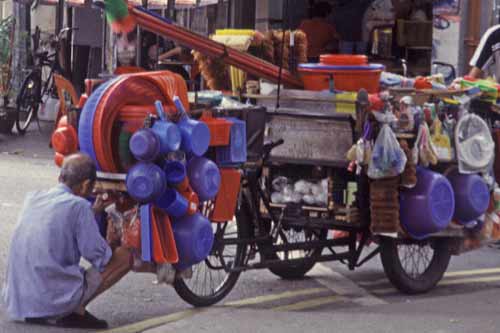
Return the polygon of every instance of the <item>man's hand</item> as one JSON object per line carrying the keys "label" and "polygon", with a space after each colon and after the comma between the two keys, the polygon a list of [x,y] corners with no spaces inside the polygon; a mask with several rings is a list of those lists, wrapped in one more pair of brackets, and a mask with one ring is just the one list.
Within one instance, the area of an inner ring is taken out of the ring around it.
{"label": "man's hand", "polygon": [[92,207],[93,212],[96,214],[103,212],[107,204],[109,204],[110,203],[106,201],[110,198],[109,197],[107,193],[102,193],[104,194],[98,194]]}

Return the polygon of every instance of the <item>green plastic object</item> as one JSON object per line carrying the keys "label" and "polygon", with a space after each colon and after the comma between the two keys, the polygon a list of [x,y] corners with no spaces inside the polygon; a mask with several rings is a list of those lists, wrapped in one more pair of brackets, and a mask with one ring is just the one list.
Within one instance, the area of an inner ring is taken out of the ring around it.
{"label": "green plastic object", "polygon": [[106,0],[104,1],[105,5],[105,11],[108,21],[112,23],[123,19],[127,17],[128,15],[128,8],[126,2],[122,0]]}
{"label": "green plastic object", "polygon": [[119,136],[118,152],[120,164],[124,170],[128,170],[132,165],[134,163],[134,159],[131,152],[130,151],[129,146],[129,142],[132,135],[132,133],[125,131],[122,129]]}
{"label": "green plastic object", "polygon": [[498,96],[498,88],[496,83],[488,80],[478,80],[474,81],[462,80],[461,83],[461,87],[464,88],[476,87],[480,89],[483,94],[481,99],[494,103],[496,103]]}

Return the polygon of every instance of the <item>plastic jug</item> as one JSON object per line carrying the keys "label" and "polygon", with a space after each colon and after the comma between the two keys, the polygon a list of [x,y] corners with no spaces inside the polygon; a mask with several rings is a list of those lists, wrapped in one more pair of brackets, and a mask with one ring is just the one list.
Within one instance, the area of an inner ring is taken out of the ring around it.
{"label": "plastic jug", "polygon": [[479,175],[475,174],[460,174],[457,170],[453,170],[448,176],[455,193],[455,198],[456,206],[453,218],[464,225],[476,219],[485,213],[489,205],[490,199],[490,193],[487,185]]}
{"label": "plastic jug", "polygon": [[175,266],[177,269],[182,270],[202,261],[209,255],[213,245],[214,237],[210,221],[204,216],[199,213],[192,215],[188,215],[180,219],[176,219],[172,224],[175,239],[179,257],[179,261]]}
{"label": "plastic jug", "polygon": [[137,160],[142,161],[154,161],[158,156],[160,152],[160,140],[157,134],[153,130],[149,129],[141,129],[132,135],[130,140],[129,145],[130,150]]}
{"label": "plastic jug", "polygon": [[166,191],[166,182],[165,175],[162,169],[153,163],[139,162],[130,169],[126,178],[126,185],[128,193],[136,200],[142,203],[152,202],[161,196]]}
{"label": "plastic jug", "polygon": [[174,123],[170,122],[166,116],[162,105],[160,101],[156,101],[155,106],[160,119],[154,123],[152,129],[157,135],[159,139],[160,143],[160,151],[162,154],[166,154],[170,152],[176,151],[180,148],[182,139],[180,131],[178,127]]}
{"label": "plastic jug", "polygon": [[177,96],[174,96],[173,100],[181,116],[178,124],[181,134],[182,139],[181,148],[185,153],[197,156],[203,156],[207,152],[210,141],[210,132],[208,127],[205,123],[198,121],[189,118],[180,100]]}
{"label": "plastic jug", "polygon": [[453,189],[447,178],[442,175],[421,167],[417,167],[417,183],[414,188],[406,190],[400,192],[400,210],[401,224],[411,237],[418,239],[423,239],[434,233],[444,230],[448,226],[452,219],[455,208],[455,202]]}
{"label": "plastic jug", "polygon": [[205,201],[213,199],[219,191],[221,180],[220,170],[214,162],[208,159],[201,157],[194,157],[189,161],[188,168],[188,177],[192,188],[198,195],[200,201]]}

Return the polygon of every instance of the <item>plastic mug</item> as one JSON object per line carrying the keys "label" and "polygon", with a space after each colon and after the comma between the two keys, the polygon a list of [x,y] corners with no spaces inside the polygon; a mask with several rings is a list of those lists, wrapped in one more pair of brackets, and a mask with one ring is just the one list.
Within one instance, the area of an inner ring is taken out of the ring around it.
{"label": "plastic mug", "polygon": [[203,156],[207,152],[210,141],[210,131],[208,127],[205,123],[198,121],[189,118],[180,100],[177,96],[174,96],[173,100],[180,114],[180,119],[178,123],[178,126],[180,130],[182,139],[181,148],[185,153],[197,156]]}
{"label": "plastic mug", "polygon": [[186,168],[184,164],[182,162],[178,161],[166,161],[164,168],[165,173],[167,180],[168,183],[175,186],[183,182],[186,178]]}
{"label": "plastic mug", "polygon": [[157,101],[155,103],[156,110],[160,117],[160,120],[156,121],[151,129],[157,134],[160,142],[160,151],[162,154],[166,154],[170,152],[176,151],[180,148],[182,139],[180,131],[178,127],[174,123],[170,122],[166,116],[161,102]]}
{"label": "plastic mug", "polygon": [[189,204],[187,199],[185,198],[178,192],[174,189],[168,188],[163,194],[163,195],[156,200],[156,204],[159,208],[163,209],[166,213],[175,218],[179,218],[185,216],[188,212],[188,208]]}
{"label": "plastic mug", "polygon": [[130,150],[137,160],[142,161],[151,161],[155,160],[158,156],[160,152],[160,140],[157,134],[151,129],[141,129],[132,135],[130,140],[129,145]]}

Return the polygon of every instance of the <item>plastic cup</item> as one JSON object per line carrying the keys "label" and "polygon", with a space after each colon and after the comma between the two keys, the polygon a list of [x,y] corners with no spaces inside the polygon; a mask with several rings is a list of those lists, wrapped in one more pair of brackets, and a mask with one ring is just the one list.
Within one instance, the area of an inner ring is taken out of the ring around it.
{"label": "plastic cup", "polygon": [[173,189],[169,189],[164,192],[162,196],[157,199],[156,202],[157,206],[165,211],[166,213],[175,218],[179,218],[182,217],[188,213],[188,207],[189,203],[180,193]]}
{"label": "plastic cup", "polygon": [[151,161],[155,160],[158,156],[160,152],[160,140],[157,134],[151,129],[142,129],[133,134],[130,140],[129,145],[130,150],[137,160],[142,161]]}
{"label": "plastic cup", "polygon": [[181,162],[179,161],[167,161],[164,167],[164,169],[167,180],[168,183],[175,186],[183,182],[186,178],[186,169],[185,165]]}
{"label": "plastic cup", "polygon": [[221,178],[220,170],[214,162],[208,159],[201,157],[195,157],[190,160],[188,167],[188,176],[190,184],[194,191],[198,194],[200,201],[212,200],[217,194],[220,188]]}

